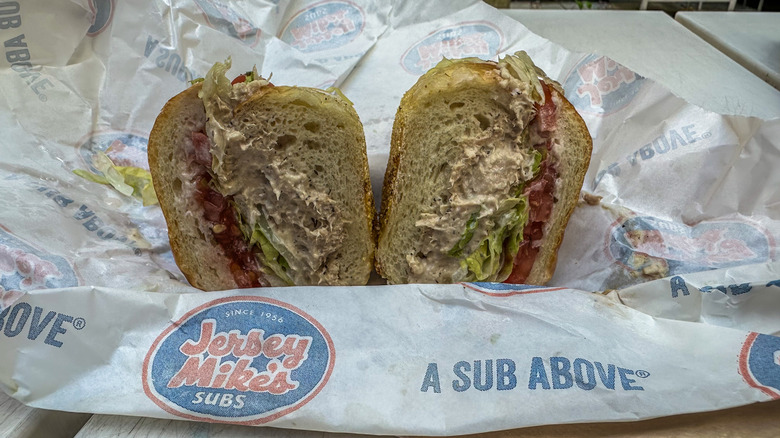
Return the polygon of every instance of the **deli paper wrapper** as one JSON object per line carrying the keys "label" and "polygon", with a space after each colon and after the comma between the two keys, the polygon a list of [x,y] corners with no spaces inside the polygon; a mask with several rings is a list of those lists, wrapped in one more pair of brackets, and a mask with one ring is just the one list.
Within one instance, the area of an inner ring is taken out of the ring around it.
{"label": "deli paper wrapper", "polygon": [[[780,233],[777,168],[780,164],[780,121],[720,115],[687,103],[664,88],[603,56],[568,52],[478,1],[416,2],[288,1],[223,2],[200,0],[189,2],[7,2],[0,6],[0,37],[4,41],[5,63],[0,70],[0,155],[0,387],[29,406],[61,410],[238,423],[324,431],[382,434],[459,434],[555,423],[621,421],[717,409],[780,398],[780,270],[775,243]],[[525,49],[547,74],[561,83],[595,138],[593,156],[583,189],[585,197],[572,216],[559,255],[556,273],[548,287],[492,284],[306,287],[201,293],[189,287],[172,259],[161,211],[73,174],[74,169],[96,172],[91,157],[104,151],[118,164],[145,167],[148,133],[162,105],[216,62],[231,56],[236,74],[255,67],[279,85],[338,86],[353,102],[365,128],[372,179],[377,198],[388,153],[393,118],[403,92],[442,57],[477,56],[488,59]]]}

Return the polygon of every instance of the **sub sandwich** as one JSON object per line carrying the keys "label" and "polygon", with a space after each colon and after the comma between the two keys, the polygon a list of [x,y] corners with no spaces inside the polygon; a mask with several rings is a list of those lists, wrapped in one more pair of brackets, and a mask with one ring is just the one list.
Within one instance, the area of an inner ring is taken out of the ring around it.
{"label": "sub sandwich", "polygon": [[192,285],[203,290],[219,290],[249,287],[295,285],[366,285],[372,270],[375,245],[373,231],[375,212],[369,177],[365,141],[362,125],[350,102],[339,95],[312,88],[275,86],[258,75],[256,69],[231,81],[225,74],[231,65],[229,61],[214,65],[204,78],[168,101],[157,118],[149,138],[148,157],[155,190],[168,225],[171,248],[178,266]]}
{"label": "sub sandwich", "polygon": [[517,52],[496,62],[477,59],[444,60],[421,77],[402,98],[393,126],[390,155],[383,186],[377,247],[376,270],[391,283],[447,283],[467,281],[492,281],[542,285],[549,281],[555,269],[557,253],[569,218],[577,202],[591,155],[592,141],[585,123],[565,97],[560,86],[536,67],[525,52]]}

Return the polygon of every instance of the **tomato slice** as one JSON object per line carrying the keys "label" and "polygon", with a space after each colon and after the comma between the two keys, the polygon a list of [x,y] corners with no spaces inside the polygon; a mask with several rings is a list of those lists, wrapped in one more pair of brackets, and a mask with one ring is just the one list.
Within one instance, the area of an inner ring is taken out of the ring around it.
{"label": "tomato slice", "polygon": [[244,74],[239,74],[231,83],[231,85],[234,85],[238,83],[245,82],[246,80],[246,75]]}

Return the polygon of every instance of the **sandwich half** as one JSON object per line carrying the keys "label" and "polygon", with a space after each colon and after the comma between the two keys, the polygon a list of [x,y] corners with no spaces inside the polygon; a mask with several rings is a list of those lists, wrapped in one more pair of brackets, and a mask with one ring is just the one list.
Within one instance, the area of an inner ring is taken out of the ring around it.
{"label": "sandwich half", "polygon": [[565,228],[577,201],[590,160],[593,141],[583,120],[564,96],[561,87],[536,67],[525,52],[517,52],[496,62],[477,59],[444,60],[421,77],[402,99],[394,123],[389,161],[384,180],[379,224],[376,271],[391,283],[447,283],[469,281],[490,281],[543,285],[552,277]]}
{"label": "sandwich half", "polygon": [[375,211],[371,189],[363,128],[351,103],[345,98],[314,88],[274,86],[253,71],[231,80],[226,77],[229,61],[214,65],[204,79],[171,99],[160,112],[149,138],[148,157],[155,190],[168,225],[171,247],[177,264],[192,285],[203,290],[219,290],[250,287],[294,285],[359,285],[367,283],[373,267]]}

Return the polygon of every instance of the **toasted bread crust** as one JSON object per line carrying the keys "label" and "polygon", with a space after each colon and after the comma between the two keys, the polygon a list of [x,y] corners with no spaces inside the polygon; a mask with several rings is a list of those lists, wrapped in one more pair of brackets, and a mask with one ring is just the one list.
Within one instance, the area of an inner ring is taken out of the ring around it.
{"label": "toasted bread crust", "polygon": [[186,159],[182,145],[190,138],[193,132],[204,130],[206,114],[198,94],[202,84],[195,84],[172,98],[165,104],[158,117],[150,134],[148,145],[148,159],[154,187],[164,216],[168,225],[169,241],[174,258],[180,269],[192,286],[204,290],[232,289],[238,287],[229,269],[230,260],[222,251],[210,233],[201,233],[201,239],[194,239],[190,237],[197,233],[197,219],[187,215],[188,203],[182,196],[181,190],[186,184],[179,178]]}

